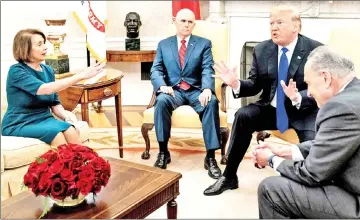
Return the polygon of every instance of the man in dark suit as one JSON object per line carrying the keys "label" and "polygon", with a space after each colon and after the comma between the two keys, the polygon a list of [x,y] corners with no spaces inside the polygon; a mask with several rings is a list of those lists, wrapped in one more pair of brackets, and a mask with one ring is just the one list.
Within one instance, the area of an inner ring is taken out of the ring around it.
{"label": "man in dark suit", "polygon": [[305,68],[305,80],[308,84],[308,92],[310,96],[314,97],[320,109],[316,119],[316,135],[314,140],[304,142],[296,146],[278,148],[273,146],[265,145],[253,147],[252,158],[257,164],[265,166],[269,165],[281,174],[280,176],[266,178],[259,186],[258,195],[260,218],[269,218],[273,219],[286,218],[302,218],[319,219],[333,218],[342,219],[347,218],[360,219],[360,84],[360,80],[356,78],[355,68],[353,63],[349,58],[342,56],[325,46],[321,46],[315,49],[309,56]]}
{"label": "man in dark suit", "polygon": [[226,168],[223,175],[212,185],[204,191],[204,195],[217,195],[228,189],[234,189],[238,188],[238,179],[236,173],[240,163],[248,148],[254,131],[269,130],[279,130],[284,133],[288,128],[294,128],[301,142],[314,139],[315,119],[318,109],[313,98],[307,96],[307,84],[303,81],[304,73],[304,67],[308,54],[315,48],[322,44],[318,42],[299,34],[301,27],[301,22],[299,14],[292,7],[284,6],[279,6],[272,9],[270,13],[270,21],[271,39],[258,44],[254,49],[253,54],[253,61],[249,78],[245,80],[238,80],[235,69],[230,69],[222,63],[221,65],[215,64],[214,68],[220,73],[214,77],[220,78],[233,89],[233,93],[235,98],[251,96],[255,95],[262,90],[262,94],[257,102],[241,108],[235,114],[229,146],[230,151]]}
{"label": "man in dark suit", "polygon": [[154,117],[156,134],[160,149],[157,160],[153,166],[166,169],[167,164],[171,162],[171,158],[168,149],[168,141],[170,137],[171,123],[171,116],[173,111],[178,107],[182,105],[189,105],[198,113],[202,123],[203,135],[207,153],[204,162],[204,166],[208,171],[209,176],[216,179],[222,175],[215,159],[215,150],[220,148],[220,126],[218,101],[215,95],[215,85],[213,75],[214,73],[211,41],[191,34],[195,24],[195,17],[193,12],[188,9],[181,9],[176,16],[175,24],[177,31],[176,35],[161,41],[158,46],[157,53],[151,71],[151,79],[153,87],[157,94]]}

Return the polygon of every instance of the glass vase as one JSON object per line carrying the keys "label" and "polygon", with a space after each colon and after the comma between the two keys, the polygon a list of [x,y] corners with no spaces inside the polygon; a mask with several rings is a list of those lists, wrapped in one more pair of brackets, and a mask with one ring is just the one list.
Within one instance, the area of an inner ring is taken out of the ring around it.
{"label": "glass vase", "polygon": [[63,200],[56,199],[50,196],[50,198],[54,203],[56,205],[62,207],[71,207],[76,206],[80,204],[84,201],[86,196],[85,196],[80,193],[78,197],[79,198],[74,199],[70,197],[67,197]]}

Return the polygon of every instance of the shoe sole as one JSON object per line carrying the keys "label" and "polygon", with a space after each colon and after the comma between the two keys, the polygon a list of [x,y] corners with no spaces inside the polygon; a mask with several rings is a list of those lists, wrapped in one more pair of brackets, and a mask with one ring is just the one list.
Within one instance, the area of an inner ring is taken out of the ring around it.
{"label": "shoe sole", "polygon": [[205,170],[208,170],[208,174],[211,178],[215,179],[219,179],[221,175],[221,171],[219,177],[216,177],[212,175],[207,165],[205,163],[204,166]]}

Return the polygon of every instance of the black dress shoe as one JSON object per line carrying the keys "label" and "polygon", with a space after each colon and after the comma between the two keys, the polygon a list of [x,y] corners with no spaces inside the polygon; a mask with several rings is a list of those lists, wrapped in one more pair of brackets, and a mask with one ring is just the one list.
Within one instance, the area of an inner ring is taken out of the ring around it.
{"label": "black dress shoe", "polygon": [[237,178],[233,179],[227,179],[226,177],[222,176],[215,182],[215,183],[206,189],[203,193],[207,196],[218,195],[222,193],[224,191],[229,189],[233,190],[238,188],[238,180]]}
{"label": "black dress shoe", "polygon": [[171,161],[171,157],[169,153],[161,152],[159,152],[157,158],[156,163],[155,161],[154,167],[158,167],[162,169],[166,169],[167,167],[167,163],[168,165]]}
{"label": "black dress shoe", "polygon": [[207,171],[208,169],[208,174],[211,178],[218,179],[221,175],[221,171],[217,164],[217,162],[215,158],[207,158],[205,157],[204,163],[204,167]]}

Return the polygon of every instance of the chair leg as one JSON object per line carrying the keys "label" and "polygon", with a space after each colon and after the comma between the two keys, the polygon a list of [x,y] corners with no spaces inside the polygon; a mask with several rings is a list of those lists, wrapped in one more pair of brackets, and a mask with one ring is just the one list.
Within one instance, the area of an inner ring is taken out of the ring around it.
{"label": "chair leg", "polygon": [[225,150],[227,142],[229,135],[229,128],[227,127],[223,128],[220,128],[221,140],[221,154],[222,158],[220,163],[224,165],[226,165],[227,161],[227,156],[225,156]]}
{"label": "chair leg", "polygon": [[150,141],[149,137],[148,132],[153,128],[154,124],[148,123],[144,123],[141,128],[142,135],[145,141],[146,146],[145,150],[142,154],[141,158],[144,159],[149,159],[150,157],[149,150],[150,152]]}

